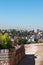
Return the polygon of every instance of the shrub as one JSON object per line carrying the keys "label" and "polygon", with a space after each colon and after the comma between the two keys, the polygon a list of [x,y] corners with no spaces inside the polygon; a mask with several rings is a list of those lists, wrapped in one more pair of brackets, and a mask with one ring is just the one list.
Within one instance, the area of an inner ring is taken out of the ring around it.
{"label": "shrub", "polygon": [[0,34],[0,43],[3,47],[4,48],[11,48],[12,47],[11,44],[11,39],[9,37],[8,33],[3,34],[5,35]]}
{"label": "shrub", "polygon": [[38,43],[43,43],[43,40],[42,39],[38,39]]}
{"label": "shrub", "polygon": [[19,44],[26,44],[27,43],[27,39],[19,38],[18,41]]}

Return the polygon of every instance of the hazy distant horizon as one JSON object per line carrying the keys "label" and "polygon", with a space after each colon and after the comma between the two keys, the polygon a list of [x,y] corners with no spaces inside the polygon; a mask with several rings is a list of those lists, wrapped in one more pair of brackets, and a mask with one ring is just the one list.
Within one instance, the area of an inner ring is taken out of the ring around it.
{"label": "hazy distant horizon", "polygon": [[20,27],[12,28],[14,27],[9,28],[11,27],[7,28],[3,27],[5,28],[0,28],[2,30],[8,30],[12,29],[19,30],[25,30],[23,31],[28,30],[26,31],[36,30],[37,31],[39,29],[39,30],[43,30],[43,29],[38,28],[34,28],[33,29],[29,28],[18,28]]}
{"label": "hazy distant horizon", "polygon": [[19,29],[31,29],[29,30],[34,29],[43,29],[43,0],[0,0],[0,28],[3,29],[11,29],[9,28],[14,29],[12,28]]}

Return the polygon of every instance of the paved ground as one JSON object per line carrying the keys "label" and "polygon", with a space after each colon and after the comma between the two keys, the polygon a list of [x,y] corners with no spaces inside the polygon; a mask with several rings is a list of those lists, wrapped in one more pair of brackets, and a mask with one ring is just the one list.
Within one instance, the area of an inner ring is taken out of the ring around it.
{"label": "paved ground", "polygon": [[24,58],[20,63],[19,65],[43,65],[43,43],[39,43],[41,44],[31,44],[27,45],[29,44],[25,45],[25,54],[26,54]]}

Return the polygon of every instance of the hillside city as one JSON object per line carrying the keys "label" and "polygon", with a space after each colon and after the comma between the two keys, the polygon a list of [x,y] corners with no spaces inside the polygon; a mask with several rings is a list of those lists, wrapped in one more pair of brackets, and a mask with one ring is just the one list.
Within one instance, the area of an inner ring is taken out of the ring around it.
{"label": "hillside city", "polygon": [[[20,43],[19,42],[21,43],[19,44],[25,44],[28,43],[26,44],[33,43],[43,43],[43,30],[38,29],[36,30],[29,30],[31,31],[25,30],[18,30],[14,29],[2,30],[0,28],[0,33],[4,34],[7,33],[9,34],[9,38],[10,37],[12,42]],[[19,41],[18,42],[18,40],[19,40]]]}

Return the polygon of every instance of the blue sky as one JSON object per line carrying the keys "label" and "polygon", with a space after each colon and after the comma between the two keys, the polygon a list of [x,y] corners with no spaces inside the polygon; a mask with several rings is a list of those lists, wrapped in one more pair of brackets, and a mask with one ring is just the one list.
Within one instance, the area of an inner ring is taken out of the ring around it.
{"label": "blue sky", "polygon": [[0,28],[11,28],[24,29],[35,29],[40,28],[38,29],[43,29],[43,0],[0,0]]}

